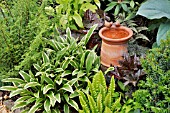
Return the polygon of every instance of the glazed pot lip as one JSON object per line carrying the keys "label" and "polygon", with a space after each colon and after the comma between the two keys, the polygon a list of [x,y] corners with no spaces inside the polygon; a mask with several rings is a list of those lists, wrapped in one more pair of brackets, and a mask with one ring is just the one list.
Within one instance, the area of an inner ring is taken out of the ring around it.
{"label": "glazed pot lip", "polygon": [[[132,37],[133,33],[133,31],[129,28],[122,26],[118,27],[114,27],[108,28],[109,27],[104,27],[99,30],[99,36],[103,39],[107,41],[114,42],[122,42],[127,41]],[[117,39],[108,38],[103,35],[103,32],[107,30],[109,30],[110,29],[121,29],[126,30],[129,34],[129,35],[123,38]]]}

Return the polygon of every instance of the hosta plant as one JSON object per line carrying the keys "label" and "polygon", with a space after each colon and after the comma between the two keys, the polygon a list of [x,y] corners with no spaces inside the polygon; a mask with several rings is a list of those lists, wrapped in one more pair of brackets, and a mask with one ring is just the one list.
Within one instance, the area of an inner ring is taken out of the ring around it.
{"label": "hosta plant", "polygon": [[104,76],[102,72],[101,71],[94,75],[92,83],[90,82],[88,82],[88,86],[90,91],[91,92],[85,93],[81,91],[79,93],[79,98],[82,108],[82,110],[79,110],[79,113],[108,113],[119,112],[120,108],[121,110],[121,105],[120,103],[121,97],[118,92],[115,92],[115,84],[114,77],[112,77],[109,87],[110,88],[107,88]]}
{"label": "hosta plant", "polygon": [[69,29],[67,29],[67,33],[65,37],[62,37],[58,35],[55,35],[55,39],[45,40],[47,42],[47,46],[41,54],[43,59],[38,61],[33,66],[29,72],[20,71],[21,78],[9,78],[2,81],[5,82],[12,82],[14,86],[5,86],[0,88],[0,90],[4,90],[11,91],[10,96],[11,97],[19,95],[19,98],[17,99],[13,108],[14,109],[26,107],[24,112],[33,113],[40,110],[45,113],[56,112],[60,112],[64,111],[64,113],[68,113],[70,110],[70,108],[74,108],[75,110],[79,109],[77,104],[74,98],[78,96],[78,91],[81,89],[85,89],[87,85],[87,82],[92,74],[99,70],[98,69],[100,64],[99,57],[95,54],[94,50],[86,50],[86,45],[97,25],[95,24],[78,44],[74,37],[72,37]]}

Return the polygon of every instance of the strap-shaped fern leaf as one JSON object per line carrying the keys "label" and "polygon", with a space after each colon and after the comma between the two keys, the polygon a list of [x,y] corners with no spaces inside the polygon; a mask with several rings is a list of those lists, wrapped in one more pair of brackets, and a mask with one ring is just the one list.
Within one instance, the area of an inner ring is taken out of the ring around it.
{"label": "strap-shaped fern leaf", "polygon": [[102,103],[103,99],[102,101],[102,95],[99,93],[97,97],[97,105],[98,113],[103,113],[103,103],[102,105],[103,101]]}
{"label": "strap-shaped fern leaf", "polygon": [[98,113],[97,107],[95,102],[93,98],[92,99],[92,95],[91,97],[88,93],[87,96],[89,101],[89,105],[92,113]]}
{"label": "strap-shaped fern leaf", "polygon": [[112,94],[111,95],[111,97],[114,97],[115,85],[115,81],[113,76],[112,76],[110,84],[108,89],[108,93]]}

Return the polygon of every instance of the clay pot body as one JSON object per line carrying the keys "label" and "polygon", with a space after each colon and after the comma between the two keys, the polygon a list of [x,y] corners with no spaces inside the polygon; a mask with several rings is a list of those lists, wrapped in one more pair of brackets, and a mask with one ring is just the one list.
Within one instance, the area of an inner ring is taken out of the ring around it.
{"label": "clay pot body", "polygon": [[123,26],[117,26],[113,24],[110,28],[106,27],[101,28],[99,32],[99,36],[102,38],[101,55],[101,64],[107,67],[108,67],[112,66],[110,65],[119,66],[119,61],[123,59],[123,54],[127,53],[127,44],[128,40],[132,37],[133,33],[131,29]]}

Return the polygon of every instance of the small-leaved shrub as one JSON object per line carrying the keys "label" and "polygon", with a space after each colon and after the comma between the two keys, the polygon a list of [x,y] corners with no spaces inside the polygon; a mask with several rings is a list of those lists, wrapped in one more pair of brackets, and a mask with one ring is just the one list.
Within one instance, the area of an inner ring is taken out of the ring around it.
{"label": "small-leaved shrub", "polygon": [[134,101],[138,103],[141,107],[141,110],[145,112],[166,113],[170,112],[170,105],[169,107],[170,99],[170,56],[170,39],[168,35],[167,38],[164,42],[163,40],[161,44],[159,47],[151,49],[147,55],[146,54],[146,58],[143,58],[141,61],[143,67],[147,75],[146,81],[141,81],[139,85],[139,87],[140,89],[136,91],[133,95],[134,97]]}

